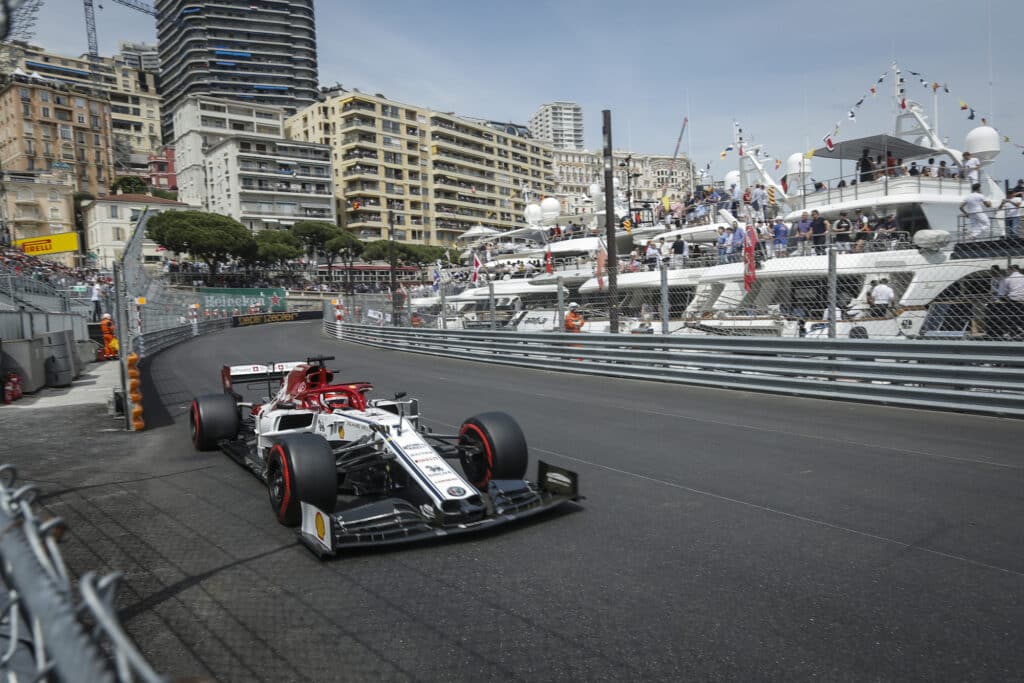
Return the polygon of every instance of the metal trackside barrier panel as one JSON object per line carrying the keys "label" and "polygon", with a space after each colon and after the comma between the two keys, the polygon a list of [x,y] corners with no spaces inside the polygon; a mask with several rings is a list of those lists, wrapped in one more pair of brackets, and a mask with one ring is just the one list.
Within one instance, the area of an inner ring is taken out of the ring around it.
{"label": "metal trackside barrier panel", "polygon": [[1024,417],[1024,354],[1006,343],[951,341],[880,341],[849,339],[789,339],[754,337],[680,337],[664,336],[493,332],[486,330],[452,330],[397,328],[347,324],[325,319],[324,332],[332,338],[376,347],[483,362],[558,371],[823,398],[998,415]]}

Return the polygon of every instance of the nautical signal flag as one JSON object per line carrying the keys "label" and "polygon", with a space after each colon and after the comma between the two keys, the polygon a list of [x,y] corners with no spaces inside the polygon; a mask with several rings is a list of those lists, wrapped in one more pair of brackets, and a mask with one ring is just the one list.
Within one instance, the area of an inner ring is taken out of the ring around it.
{"label": "nautical signal flag", "polygon": [[727,150],[723,150],[720,154],[720,158],[724,160],[727,156]]}
{"label": "nautical signal flag", "polygon": [[876,87],[872,86],[870,89],[870,92],[872,96],[875,96],[877,94],[877,90]]}
{"label": "nautical signal flag", "polygon": [[471,278],[471,282],[475,283],[479,281],[479,273],[482,266],[482,262],[480,260],[478,255],[474,251],[473,258],[473,270]]}
{"label": "nautical signal flag", "polygon": [[779,170],[780,166],[781,168],[781,163],[782,163],[780,159],[776,159],[775,162],[775,170]]}
{"label": "nautical signal flag", "polygon": [[742,157],[744,154],[744,152],[742,144],[740,144],[738,150],[738,156]]}
{"label": "nautical signal flag", "polygon": [[938,91],[937,90],[942,86],[937,82],[933,82],[931,86],[933,93]]}
{"label": "nautical signal flag", "polygon": [[959,106],[961,110],[968,110],[969,108],[968,104],[963,100],[961,99],[959,102]]}
{"label": "nautical signal flag", "polygon": [[553,260],[550,243],[548,244],[545,256],[545,269],[547,274],[552,274],[553,270]]}
{"label": "nautical signal flag", "polygon": [[804,154],[804,159],[809,159],[813,158],[815,150],[812,148]]}
{"label": "nautical signal flag", "polygon": [[[826,135],[823,140],[825,145],[826,149],[830,152],[834,150],[834,144],[831,135]],[[811,153],[813,156],[813,149]]]}
{"label": "nautical signal flag", "polygon": [[900,108],[904,110],[907,109],[907,105],[906,98],[902,98],[900,104]]}
{"label": "nautical signal flag", "polygon": [[975,110],[972,108],[970,108],[970,112],[968,117],[968,120],[974,120],[975,118]]}

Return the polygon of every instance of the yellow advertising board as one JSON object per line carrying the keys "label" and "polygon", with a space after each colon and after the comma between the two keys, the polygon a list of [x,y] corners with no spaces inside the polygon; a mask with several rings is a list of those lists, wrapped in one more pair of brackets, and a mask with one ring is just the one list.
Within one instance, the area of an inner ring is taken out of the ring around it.
{"label": "yellow advertising board", "polygon": [[49,254],[79,251],[78,234],[74,232],[68,232],[15,240],[14,245],[27,254],[36,256]]}

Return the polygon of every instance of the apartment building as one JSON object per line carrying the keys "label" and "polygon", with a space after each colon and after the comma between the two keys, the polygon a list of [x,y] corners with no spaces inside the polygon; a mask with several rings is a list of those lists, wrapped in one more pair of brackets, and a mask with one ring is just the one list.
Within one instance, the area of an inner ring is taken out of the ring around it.
{"label": "apartment building", "polygon": [[4,50],[12,51],[13,63],[26,74],[35,73],[59,83],[74,85],[105,92],[109,98],[115,169],[118,175],[145,174],[147,156],[159,149],[161,98],[157,93],[156,72],[135,66],[136,61],[131,54],[122,53],[112,57],[101,57],[92,62],[87,55],[72,57],[48,51],[34,45],[18,42],[2,46]]}
{"label": "apartment building", "polygon": [[333,184],[341,223],[366,240],[385,238],[390,211],[393,215],[397,239],[445,246],[475,224],[501,229],[524,227],[523,211],[527,202],[555,192],[551,145],[531,139],[525,126],[472,119],[354,91],[337,90],[327,93],[325,99],[288,118],[285,125],[288,138],[330,145],[334,162]]}
{"label": "apartment building", "polygon": [[322,220],[336,223],[330,147],[321,144],[240,135],[228,137],[209,148],[205,157],[208,205],[210,211],[233,217],[255,232],[263,229],[286,228],[301,220]]}
{"label": "apartment building", "polygon": [[534,138],[550,142],[555,150],[584,151],[584,137],[583,114],[581,106],[577,103],[560,101],[541,105],[539,109],[531,116],[529,123],[529,129]]}
{"label": "apartment building", "polygon": [[[670,199],[682,199],[689,190],[693,171],[692,163],[684,156],[675,159],[670,155],[660,155],[633,153],[618,150],[613,153],[614,170],[621,193],[630,190],[634,204],[654,203],[667,194]],[[563,204],[563,211],[570,214],[583,213],[592,210],[589,188],[592,183],[604,184],[603,153],[586,151],[560,151],[554,152],[554,164],[556,180],[556,192]]]}
{"label": "apartment building", "polygon": [[[141,194],[115,194],[100,198],[94,201],[83,203],[85,233],[90,252],[96,257],[96,262],[100,268],[111,268],[122,256],[127,242],[131,237],[142,214],[147,211],[152,214],[170,210],[188,210],[194,208],[183,203]],[[142,247],[143,263],[155,266],[163,260],[165,253],[153,240],[144,239]]]}
{"label": "apartment building", "polygon": [[127,68],[160,74],[160,64],[157,46],[145,43],[135,43],[122,41],[119,45],[119,54]]}
{"label": "apartment building", "polygon": [[280,108],[219,99],[207,96],[192,96],[185,97],[172,113],[173,128],[180,133],[174,141],[175,166],[179,200],[209,210],[209,199],[206,176],[206,151],[234,134],[277,140],[283,139],[283,126],[284,114]]}
{"label": "apartment building", "polygon": [[64,172],[46,173],[5,171],[0,176],[0,221],[7,227],[7,239],[33,255],[55,260],[69,266],[75,265],[79,244],[75,231],[73,201],[73,187],[71,178]]}
{"label": "apartment building", "polygon": [[167,190],[177,190],[176,163],[175,150],[173,146],[166,146],[156,153],[148,156],[148,182],[151,187]]}
{"label": "apartment building", "polygon": [[47,79],[11,75],[0,89],[0,167],[9,171],[36,171],[61,170],[68,171],[77,190],[97,195],[106,194],[114,175],[112,162],[110,105],[105,94],[81,86],[64,84]]}
{"label": "apartment building", "polygon": [[195,0],[155,0],[162,91],[165,107],[163,138],[168,143],[178,136],[172,113],[190,95],[205,95],[262,105],[280,106],[291,114],[317,99],[317,65],[316,32],[313,0],[219,0],[215,3]]}

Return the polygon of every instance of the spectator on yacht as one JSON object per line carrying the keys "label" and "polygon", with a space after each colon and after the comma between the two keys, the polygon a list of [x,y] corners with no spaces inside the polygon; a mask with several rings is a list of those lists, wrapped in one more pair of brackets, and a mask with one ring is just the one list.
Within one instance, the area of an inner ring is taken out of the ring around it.
{"label": "spectator on yacht", "polygon": [[962,168],[966,178],[972,184],[980,182],[980,160],[967,151],[963,153],[963,159]]}
{"label": "spectator on yacht", "polygon": [[807,212],[803,212],[800,219],[795,227],[795,238],[797,249],[799,255],[809,255],[811,243],[810,244],[812,222]]}
{"label": "spectator on yacht", "polygon": [[879,242],[889,242],[889,249],[893,249],[898,236],[898,226],[894,214],[889,214],[876,226],[875,240]]}
{"label": "spectator on yacht", "polygon": [[878,180],[882,178],[887,172],[887,168],[884,160],[883,159],[882,155],[877,155],[875,159],[875,170],[874,179]]}
{"label": "spectator on yacht", "polygon": [[815,255],[824,255],[826,252],[828,234],[830,225],[828,221],[821,216],[817,210],[813,210],[811,220],[811,232]]}
{"label": "spectator on yacht", "polygon": [[866,245],[872,238],[872,232],[868,217],[864,215],[862,209],[856,209],[856,218],[855,222],[857,226],[857,230],[854,236],[854,251],[858,253],[864,251]]}
{"label": "spectator on yacht", "polygon": [[917,162],[912,162],[908,170],[908,176],[921,176],[921,169],[917,166]]}
{"label": "spectator on yacht", "polygon": [[928,164],[925,168],[929,177],[939,177],[939,168],[936,164],[934,158],[929,158]]}
{"label": "spectator on yacht", "polygon": [[847,217],[847,211],[840,211],[840,217],[835,223],[833,227],[834,242],[838,251],[843,252],[850,252],[852,231],[853,228],[852,223]]}
{"label": "spectator on yacht", "polygon": [[788,244],[789,228],[783,221],[781,217],[777,217],[773,226],[772,225],[773,244],[776,257],[782,258],[788,256]]}
{"label": "spectator on yacht", "polygon": [[890,307],[895,299],[895,295],[894,290],[890,287],[886,278],[881,278],[878,284],[871,289],[870,298],[872,303],[871,312],[871,317],[881,318],[888,317]]}
{"label": "spectator on yacht", "polygon": [[847,187],[847,183],[845,179],[840,179],[836,186],[837,189]]}
{"label": "spectator on yacht", "polygon": [[1004,198],[998,208],[1004,209],[1005,225],[1005,238],[1018,241],[1021,237],[1020,226],[1020,215],[1021,209],[1024,204],[1024,195],[1020,192],[1012,191],[1008,197]]}
{"label": "spectator on yacht", "polygon": [[731,228],[728,229],[729,233],[724,227],[718,227],[718,236],[716,240],[716,245],[719,265],[727,262],[728,245],[731,245]]}
{"label": "spectator on yacht", "polygon": [[733,229],[732,258],[730,259],[733,263],[742,260],[746,234],[747,231],[734,222]]}
{"label": "spectator on yacht", "polygon": [[870,157],[868,148],[864,148],[861,157],[857,163],[857,170],[858,170],[861,182],[868,182],[874,179],[874,173],[875,167],[873,162]]}
{"label": "spectator on yacht", "polygon": [[947,166],[947,162],[944,160],[939,163],[937,177],[942,178],[950,178],[955,176],[951,174],[951,170]]}
{"label": "spectator on yacht", "polygon": [[655,270],[659,264],[661,253],[657,246],[653,240],[648,240],[645,253],[645,264],[649,270]]}
{"label": "spectator on yacht", "polygon": [[677,235],[671,246],[671,257],[670,264],[671,268],[681,268],[685,266],[685,261],[689,254],[689,246],[681,235]]}
{"label": "spectator on yacht", "polygon": [[969,219],[969,229],[973,239],[979,239],[990,235],[990,223],[987,209],[991,208],[992,203],[981,194],[981,183],[974,183],[971,187],[971,192],[960,205],[960,211],[963,216]]}
{"label": "spectator on yacht", "polygon": [[908,175],[908,168],[906,167],[902,158],[898,158],[896,163],[895,172],[896,177],[904,177]]}
{"label": "spectator on yacht", "polygon": [[999,265],[993,265],[990,269],[991,278],[990,279],[990,297],[992,301],[997,301],[999,298],[999,293],[1003,280],[1006,276],[1006,272],[1002,270]]}
{"label": "spectator on yacht", "polygon": [[764,222],[765,216],[765,211],[768,205],[768,194],[763,185],[764,184],[757,184],[752,194],[752,207],[754,211],[754,216],[757,221]]}
{"label": "spectator on yacht", "polygon": [[1018,179],[1017,183],[1010,191],[1011,194],[1019,193],[1024,197],[1024,179]]}
{"label": "spectator on yacht", "polygon": [[886,175],[892,177],[896,176],[897,162],[893,155],[891,151],[887,151],[885,163]]}

